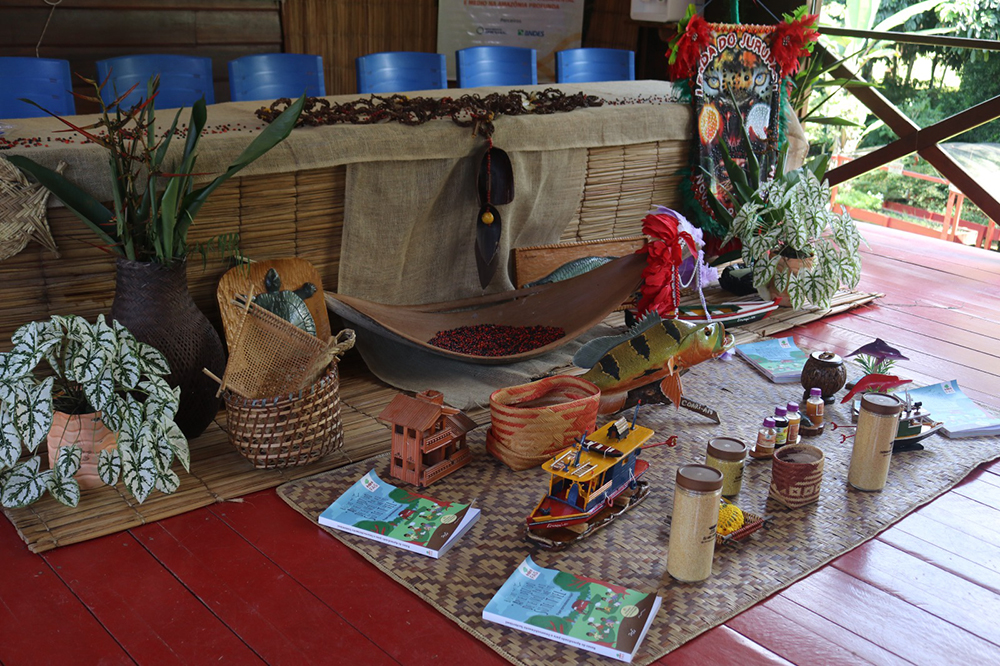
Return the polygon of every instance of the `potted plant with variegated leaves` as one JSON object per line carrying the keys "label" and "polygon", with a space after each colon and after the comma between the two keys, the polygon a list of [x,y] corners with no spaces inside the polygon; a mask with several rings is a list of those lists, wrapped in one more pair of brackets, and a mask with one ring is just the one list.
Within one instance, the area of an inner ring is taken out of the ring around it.
{"label": "potted plant with variegated leaves", "polygon": [[781,298],[783,303],[799,310],[808,302],[820,308],[828,308],[834,295],[842,284],[852,289],[858,284],[861,274],[860,245],[863,241],[854,221],[846,210],[836,214],[830,207],[830,186],[816,175],[818,170],[811,165],[784,174],[762,184],[742,204],[733,217],[728,240],[736,236],[741,240],[743,261],[753,270],[753,284],[763,298]]}
{"label": "potted plant with variegated leaves", "polygon": [[[180,397],[179,389],[171,389],[164,378],[171,371],[165,357],[153,347],[141,342],[115,321],[109,326],[101,314],[93,325],[79,316],[54,316],[48,321],[32,322],[19,328],[12,337],[13,349],[0,355],[0,503],[8,507],[23,507],[36,501],[48,490],[59,502],[76,507],[82,486],[115,485],[120,475],[127,489],[141,504],[154,489],[171,494],[180,484],[172,465],[175,458],[188,470],[189,454],[187,441],[174,421]],[[50,468],[43,470],[37,448],[48,437]],[[36,378],[35,372],[44,359],[54,374]],[[20,460],[25,449],[31,457]]]}

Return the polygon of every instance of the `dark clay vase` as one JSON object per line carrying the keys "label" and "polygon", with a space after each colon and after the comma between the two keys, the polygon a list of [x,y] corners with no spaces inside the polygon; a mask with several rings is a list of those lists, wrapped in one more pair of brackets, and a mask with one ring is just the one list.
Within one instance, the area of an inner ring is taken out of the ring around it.
{"label": "dark clay vase", "polygon": [[116,264],[116,289],[110,316],[122,324],[139,340],[155,347],[163,353],[172,370],[166,378],[170,386],[181,386],[180,406],[175,421],[189,440],[196,437],[206,429],[219,410],[221,400],[215,396],[219,386],[201,371],[206,367],[217,376],[222,376],[225,366],[225,349],[216,330],[195,304],[188,291],[185,260],[168,267],[154,262],[137,262],[119,258]]}

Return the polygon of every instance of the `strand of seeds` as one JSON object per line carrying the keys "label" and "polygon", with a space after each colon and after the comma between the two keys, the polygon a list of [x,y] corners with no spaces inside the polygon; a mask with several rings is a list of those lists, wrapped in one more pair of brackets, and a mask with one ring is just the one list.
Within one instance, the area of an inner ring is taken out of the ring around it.
{"label": "strand of seeds", "polygon": [[[456,98],[407,97],[398,93],[386,96],[374,95],[343,103],[334,103],[322,97],[307,97],[298,125],[371,124],[386,122],[397,122],[407,125],[420,125],[430,120],[448,118],[461,127],[472,127],[474,133],[488,139],[494,132],[493,121],[500,115],[550,114],[603,105],[605,100],[583,93],[567,94],[553,87],[542,91],[529,93],[522,90],[512,90],[506,93],[492,93],[484,97],[477,94],[466,94]],[[257,117],[270,124],[292,102],[291,98],[282,98],[256,111]]]}

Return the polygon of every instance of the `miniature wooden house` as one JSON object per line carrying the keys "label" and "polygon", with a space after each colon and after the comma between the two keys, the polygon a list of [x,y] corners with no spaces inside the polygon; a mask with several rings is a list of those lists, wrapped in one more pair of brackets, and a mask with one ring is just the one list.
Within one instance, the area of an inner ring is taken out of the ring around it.
{"label": "miniature wooden house", "polygon": [[437,391],[424,391],[412,397],[402,393],[396,395],[392,401],[381,413],[379,419],[392,425],[391,455],[390,472],[392,476],[419,487],[425,487],[467,464],[471,459],[471,454],[466,444],[466,434],[478,425],[459,410],[445,406],[443,402],[443,395]]}

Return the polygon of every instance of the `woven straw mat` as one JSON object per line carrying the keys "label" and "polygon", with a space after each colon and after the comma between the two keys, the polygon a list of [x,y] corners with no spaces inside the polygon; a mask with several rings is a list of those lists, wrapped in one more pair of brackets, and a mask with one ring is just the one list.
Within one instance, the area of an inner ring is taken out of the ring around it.
{"label": "woven straw mat", "polygon": [[[702,583],[679,584],[665,573],[673,481],[678,465],[702,461],[709,437],[728,434],[751,442],[761,421],[777,405],[802,397],[799,384],[772,384],[737,359],[704,363],[685,376],[685,395],[715,407],[724,419],[721,427],[689,411],[658,405],[641,409],[638,423],[655,429],[654,443],[677,433],[678,446],[653,448],[642,454],[652,465],[646,476],[653,490],[645,502],[594,536],[558,554],[535,549],[520,537],[524,520],[546,488],[546,475],[538,468],[516,474],[486,454],[483,444],[485,427],[470,433],[474,462],[430,487],[428,494],[451,501],[475,502],[482,511],[479,521],[439,561],[344,533],[327,530],[509,660],[523,664],[607,663],[600,656],[481,620],[482,609],[518,564],[529,553],[538,564],[660,594],[665,600],[633,663],[647,664],[793,582],[888,527],[914,509],[952,487],[980,463],[1000,457],[1000,437],[950,440],[935,434],[924,441],[925,451],[894,454],[887,486],[880,494],[848,490],[846,480],[852,441],[840,442],[845,429],[828,429],[820,436],[806,441],[823,449],[826,459],[820,502],[792,511],[767,498],[771,461],[750,461],[736,505],[774,517],[770,529],[759,531],[743,543],[717,548],[712,576]],[[319,513],[372,466],[382,478],[390,479],[385,456],[285,484],[278,489],[279,496],[314,522]],[[834,423],[850,423],[849,410],[839,404],[827,409]]]}

